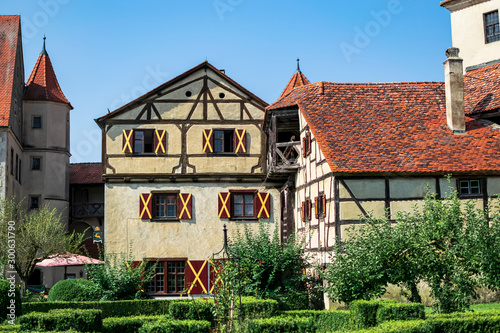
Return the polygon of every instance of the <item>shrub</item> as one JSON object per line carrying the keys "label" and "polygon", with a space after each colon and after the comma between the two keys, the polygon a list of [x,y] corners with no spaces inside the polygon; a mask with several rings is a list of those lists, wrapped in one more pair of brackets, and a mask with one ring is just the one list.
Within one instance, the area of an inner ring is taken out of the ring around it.
{"label": "shrub", "polygon": [[47,312],[53,309],[63,309],[67,308],[80,309],[97,309],[102,310],[102,318],[148,315],[165,315],[169,313],[170,300],[128,300],[126,301],[100,302],[55,302],[33,303],[26,303],[23,307],[23,313],[26,314],[32,312]]}
{"label": "shrub", "polygon": [[[12,311],[8,307],[12,306],[11,300],[13,299],[15,303],[14,302],[15,307],[14,311],[17,318],[22,312],[21,305],[20,292],[18,287],[16,285],[14,291],[11,290],[11,282],[4,280],[0,280],[0,322],[9,317],[6,316]],[[14,293],[14,295],[11,294]]]}
{"label": "shrub", "polygon": [[329,332],[333,330],[337,330],[348,329],[350,324],[350,311],[327,311],[301,310],[295,311],[288,311],[284,312],[283,317],[299,318],[308,317],[313,318],[315,325],[315,333],[322,333]]}
{"label": "shrub", "polygon": [[69,279],[67,280],[62,280],[56,283],[50,290],[48,297],[48,301],[56,302],[61,301],[92,301],[91,296],[89,293],[88,288],[94,284],[88,280],[82,279]]}
{"label": "shrub", "polygon": [[361,329],[372,327],[377,325],[377,312],[380,305],[384,304],[396,303],[392,300],[385,300],[383,301],[355,301],[351,302],[350,307],[352,325],[354,328]]}
{"label": "shrub", "polygon": [[239,317],[243,319],[248,318],[269,318],[275,316],[279,313],[279,305],[277,301],[269,299],[263,300],[252,297],[241,297],[241,307],[237,298],[235,306],[236,310],[235,313],[235,317]]}
{"label": "shrub", "polygon": [[242,323],[240,327],[236,330],[241,333],[258,333],[263,332],[270,333],[293,332],[306,333],[311,332],[315,332],[315,325],[313,317],[275,317],[271,318],[259,319],[251,320],[247,320]]}
{"label": "shrub", "polygon": [[378,308],[376,315],[376,321],[379,323],[386,321],[393,320],[406,320],[421,319],[425,319],[425,308],[423,304],[411,303],[385,303]]}
{"label": "shrub", "polygon": [[146,323],[137,331],[140,333],[161,333],[168,332],[177,333],[175,332],[184,333],[210,333],[210,323],[207,321],[202,321],[186,320],[182,321],[176,320],[163,320],[158,322]]}
{"label": "shrub", "polygon": [[199,301],[180,301],[171,303],[169,309],[169,314],[171,319],[180,320],[203,320],[208,321],[212,323],[214,322],[213,309],[214,304],[204,301]]}
{"label": "shrub", "polygon": [[47,313],[39,313],[35,312],[20,317],[20,331],[28,331],[30,332],[38,330],[43,331],[64,331],[72,329],[82,332],[101,332],[102,328],[102,322],[101,311],[97,310],[82,310],[67,309],[63,310],[53,310]]}
{"label": "shrub", "polygon": [[154,322],[167,318],[164,316],[136,316],[132,317],[117,317],[105,318],[103,321],[103,331],[107,333],[134,333],[138,331],[140,327],[144,324],[148,322]]}

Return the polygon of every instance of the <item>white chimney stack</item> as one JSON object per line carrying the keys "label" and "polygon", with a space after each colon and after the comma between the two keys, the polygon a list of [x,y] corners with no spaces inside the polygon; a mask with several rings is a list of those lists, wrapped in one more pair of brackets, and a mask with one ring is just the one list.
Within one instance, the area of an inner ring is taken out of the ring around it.
{"label": "white chimney stack", "polygon": [[464,97],[463,61],[458,55],[459,53],[459,49],[453,47],[446,50],[447,59],[444,63],[445,73],[445,83],[446,105],[447,124],[454,134],[465,134],[465,120]]}

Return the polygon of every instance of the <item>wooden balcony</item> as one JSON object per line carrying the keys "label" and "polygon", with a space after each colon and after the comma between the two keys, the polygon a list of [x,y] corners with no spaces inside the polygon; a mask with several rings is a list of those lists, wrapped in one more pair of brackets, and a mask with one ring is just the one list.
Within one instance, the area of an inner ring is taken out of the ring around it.
{"label": "wooden balcony", "polygon": [[72,203],[72,210],[71,208],[72,217],[78,218],[93,217],[104,217],[104,203]]}

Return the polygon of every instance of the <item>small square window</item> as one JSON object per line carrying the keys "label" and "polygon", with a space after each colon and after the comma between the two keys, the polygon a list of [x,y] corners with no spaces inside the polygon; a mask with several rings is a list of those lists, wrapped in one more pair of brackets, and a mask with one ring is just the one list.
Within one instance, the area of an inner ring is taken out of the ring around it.
{"label": "small square window", "polygon": [[157,194],[153,197],[155,197],[155,210],[156,214],[155,215],[156,218],[170,218],[174,219],[177,218],[177,194]]}
{"label": "small square window", "polygon": [[40,197],[38,196],[30,196],[30,209],[38,209],[39,207],[40,201]]}
{"label": "small square window", "polygon": [[32,119],[32,128],[38,128],[36,129],[42,128],[42,117],[40,116],[34,116]]}
{"label": "small square window", "polygon": [[134,153],[138,154],[147,153],[153,153],[154,151],[153,147],[154,145],[154,130],[134,130]]}
{"label": "small square window", "polygon": [[41,158],[39,157],[32,157],[32,161],[31,170],[41,170]]}
{"label": "small square window", "polygon": [[500,40],[500,36],[499,17],[498,11],[494,11],[489,13],[484,14],[485,39],[485,42],[488,43],[494,42]]}
{"label": "small square window", "polygon": [[233,152],[233,150],[234,130],[215,130],[214,133],[214,152],[218,153],[225,152]]}
{"label": "small square window", "polygon": [[478,196],[482,195],[481,184],[481,180],[479,179],[474,179],[472,180],[459,180],[459,192],[460,196]]}
{"label": "small square window", "polygon": [[185,272],[186,264],[184,260],[177,260],[173,261],[160,261],[156,263],[152,262],[148,262],[148,268],[156,264],[155,275],[152,281],[149,283],[147,288],[149,293],[157,293],[178,294],[184,292],[186,288],[185,280]]}

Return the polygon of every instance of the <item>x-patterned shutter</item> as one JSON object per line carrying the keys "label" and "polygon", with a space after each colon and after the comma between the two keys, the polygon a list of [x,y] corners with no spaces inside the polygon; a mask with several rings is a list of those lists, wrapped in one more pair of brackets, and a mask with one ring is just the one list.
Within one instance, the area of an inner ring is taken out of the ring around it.
{"label": "x-patterned shutter", "polygon": [[140,219],[151,219],[152,217],[152,200],[153,195],[150,193],[146,193],[144,194],[140,194],[140,211],[139,209],[140,215]]}
{"label": "x-patterned shutter", "polygon": [[186,274],[187,290],[187,294],[208,294],[208,261],[199,261],[191,260],[187,261]]}
{"label": "x-patterned shutter", "polygon": [[209,268],[210,276],[209,274],[210,288],[209,292],[211,293],[211,294],[217,291],[217,287],[221,287],[222,285],[222,281],[219,273],[220,273],[224,264],[227,260],[225,259],[214,259],[209,262]]}
{"label": "x-patterned shutter", "polygon": [[203,150],[204,153],[211,153],[214,151],[213,148],[214,143],[213,140],[213,129],[204,129],[203,132],[203,138],[202,142]]}
{"label": "x-patterned shutter", "polygon": [[315,218],[318,219],[319,219],[319,210],[320,204],[319,197],[315,197]]}
{"label": "x-patterned shutter", "polygon": [[219,218],[231,218],[230,211],[231,204],[230,199],[230,193],[221,192],[223,193],[218,193],[218,214]]}
{"label": "x-patterned shutter", "polygon": [[256,217],[259,218],[270,218],[270,193],[264,193],[258,192],[256,196],[256,213],[257,213]]}
{"label": "x-patterned shutter", "polygon": [[166,131],[164,130],[155,130],[154,135],[154,150],[155,154],[165,154],[166,152]]}
{"label": "x-patterned shutter", "polygon": [[246,145],[246,130],[244,129],[235,129],[234,132],[233,139],[234,143],[233,141],[234,152],[237,153],[245,153],[247,152]]}
{"label": "x-patterned shutter", "polygon": [[122,149],[123,153],[132,153],[133,151],[133,130],[123,130],[122,141]]}
{"label": "x-patterned shutter", "polygon": [[179,215],[179,219],[192,219],[192,194],[190,193],[179,193],[178,199]]}

